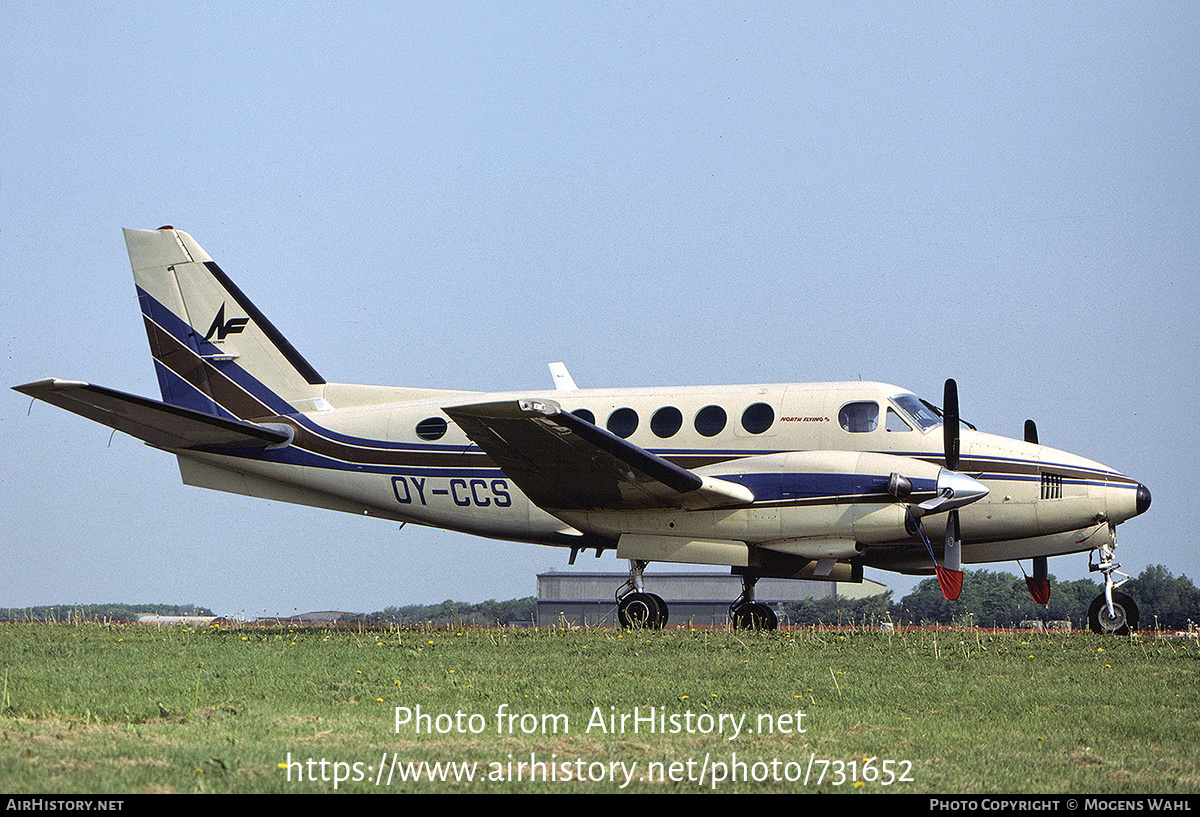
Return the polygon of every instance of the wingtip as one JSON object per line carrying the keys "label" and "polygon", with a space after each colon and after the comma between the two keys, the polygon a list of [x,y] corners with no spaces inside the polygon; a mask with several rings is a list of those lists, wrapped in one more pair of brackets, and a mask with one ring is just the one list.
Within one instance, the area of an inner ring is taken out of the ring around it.
{"label": "wingtip", "polygon": [[82,387],[90,385],[83,381],[79,381],[50,377],[11,387],[15,391],[32,396],[58,389],[74,387]]}

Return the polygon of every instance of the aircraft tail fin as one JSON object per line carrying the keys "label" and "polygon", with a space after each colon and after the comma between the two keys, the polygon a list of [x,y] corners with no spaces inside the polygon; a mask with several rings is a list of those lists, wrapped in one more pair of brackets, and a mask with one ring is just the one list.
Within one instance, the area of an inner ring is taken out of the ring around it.
{"label": "aircraft tail fin", "polygon": [[323,408],[324,380],[188,234],[168,226],[155,230],[124,230],[125,238],[163,399],[167,404],[217,416],[246,420]]}

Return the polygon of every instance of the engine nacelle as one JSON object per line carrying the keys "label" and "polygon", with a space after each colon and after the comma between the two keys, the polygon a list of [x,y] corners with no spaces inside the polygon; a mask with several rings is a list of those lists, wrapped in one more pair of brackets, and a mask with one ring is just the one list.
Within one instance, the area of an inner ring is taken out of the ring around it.
{"label": "engine nacelle", "polygon": [[945,482],[945,468],[921,460],[876,453],[836,451],[786,452],[747,458],[696,469],[699,475],[746,488],[754,502],[700,510],[666,509],[588,511],[561,515],[578,528],[620,539],[625,552],[618,555],[657,561],[694,561],[710,564],[745,565],[753,548],[765,548],[790,556],[815,560],[843,560],[855,557],[870,544],[908,540],[912,535],[907,526],[909,510],[915,503],[939,498],[939,479]]}

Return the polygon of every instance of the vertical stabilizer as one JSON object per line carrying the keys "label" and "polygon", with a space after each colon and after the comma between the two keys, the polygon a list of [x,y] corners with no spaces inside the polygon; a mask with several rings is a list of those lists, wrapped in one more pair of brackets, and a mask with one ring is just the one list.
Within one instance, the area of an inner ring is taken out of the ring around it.
{"label": "vertical stabilizer", "polygon": [[216,415],[250,419],[322,408],[323,379],[188,234],[166,226],[157,230],[124,230],[125,238],[164,402]]}

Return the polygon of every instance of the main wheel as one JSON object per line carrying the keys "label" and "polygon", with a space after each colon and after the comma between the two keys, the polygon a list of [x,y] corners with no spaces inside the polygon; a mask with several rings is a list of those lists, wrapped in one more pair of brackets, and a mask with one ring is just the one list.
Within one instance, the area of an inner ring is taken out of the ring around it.
{"label": "main wheel", "polygon": [[662,599],[652,594],[641,592],[633,592],[620,599],[618,603],[618,619],[621,625],[628,629],[660,629],[664,626],[666,619],[666,606]]}
{"label": "main wheel", "polygon": [[658,607],[659,617],[659,628],[665,627],[668,622],[669,616],[669,611],[668,606],[662,598],[656,594],[648,593],[648,595],[654,600]]}
{"label": "main wheel", "polygon": [[1114,590],[1112,594],[1113,606],[1113,614],[1109,614],[1105,595],[1101,594],[1095,598],[1089,608],[1088,621],[1090,629],[1095,633],[1104,634],[1126,635],[1137,629],[1139,618],[1137,606],[1130,597]]}
{"label": "main wheel", "polygon": [[734,629],[761,630],[773,630],[777,628],[778,620],[774,611],[765,604],[757,602],[749,602],[734,608],[731,612],[731,622]]}

